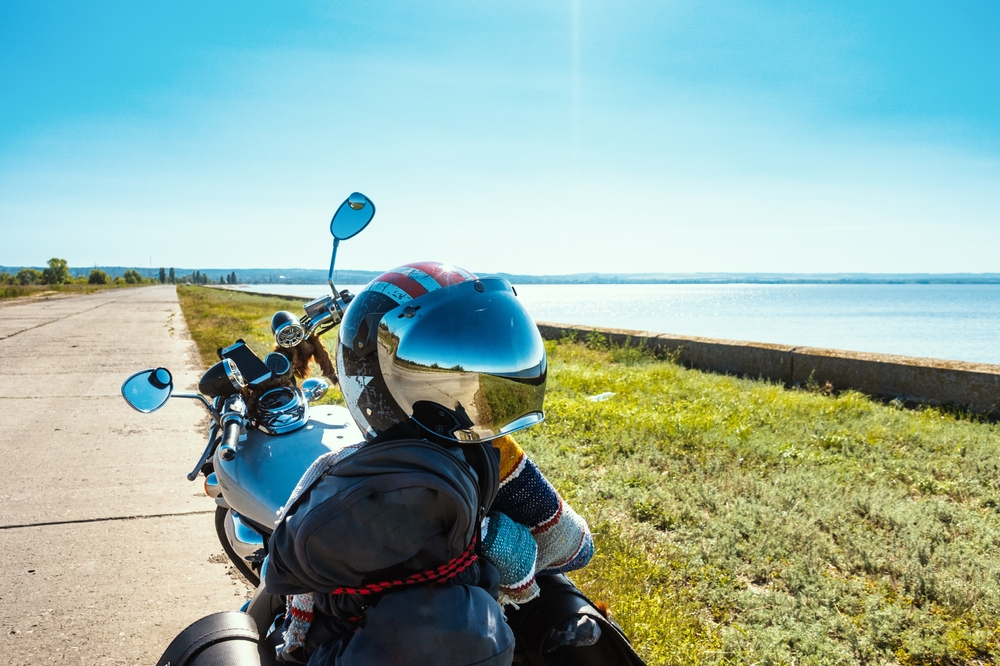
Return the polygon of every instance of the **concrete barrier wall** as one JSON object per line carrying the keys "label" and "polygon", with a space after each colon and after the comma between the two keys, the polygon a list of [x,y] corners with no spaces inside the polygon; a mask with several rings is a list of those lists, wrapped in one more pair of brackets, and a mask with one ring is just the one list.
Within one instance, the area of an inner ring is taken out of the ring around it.
{"label": "concrete barrier wall", "polygon": [[577,335],[584,338],[592,332],[599,332],[616,345],[646,345],[651,349],[676,355],[679,363],[688,367],[733,375],[774,380],[788,385],[803,384],[812,379],[821,385],[828,382],[837,390],[855,390],[884,399],[901,399],[910,403],[961,407],[980,413],[996,415],[1000,404],[1000,365],[984,364],[816,348],[693,337],[683,337],[648,332],[546,323],[539,323],[538,328],[545,339],[560,339],[567,335]]}
{"label": "concrete barrier wall", "polygon": [[237,289],[224,285],[195,285],[215,289],[230,291],[236,293],[272,298],[299,303],[304,303],[310,300],[309,298],[286,295],[252,291]]}

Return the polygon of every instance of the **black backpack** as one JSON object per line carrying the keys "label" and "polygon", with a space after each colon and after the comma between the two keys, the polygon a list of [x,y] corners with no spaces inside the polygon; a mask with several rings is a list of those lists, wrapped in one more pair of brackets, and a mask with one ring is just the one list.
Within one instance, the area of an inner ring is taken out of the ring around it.
{"label": "black backpack", "polygon": [[482,521],[499,488],[499,454],[488,442],[448,447],[419,438],[394,439],[387,433],[330,466],[293,504],[270,538],[266,585],[269,592],[278,594],[327,593],[315,595],[332,614],[324,626],[313,625],[309,635],[310,662],[330,666],[355,666],[372,663],[398,664],[431,663],[447,666],[508,666],[515,642],[495,599],[482,589],[466,584],[470,572],[477,579],[476,547]]}
{"label": "black backpack", "polygon": [[[540,590],[539,597],[517,608],[507,607],[506,618],[515,635],[517,644],[514,662],[515,666],[645,666],[641,658],[637,655],[620,627],[596,607],[564,574],[538,576],[537,580]],[[559,647],[547,654],[542,651],[552,630],[568,619],[581,615],[594,619],[600,629],[600,637],[594,645],[583,647]]]}
{"label": "black backpack", "polygon": [[448,576],[449,570],[435,574],[440,568],[470,559],[483,517],[496,495],[499,484],[499,463],[497,453],[488,443],[447,447],[421,439],[376,439],[333,465],[293,504],[270,538],[267,591],[283,595],[317,591],[369,595],[398,588],[423,576],[430,576],[425,582],[435,582],[434,575]]}

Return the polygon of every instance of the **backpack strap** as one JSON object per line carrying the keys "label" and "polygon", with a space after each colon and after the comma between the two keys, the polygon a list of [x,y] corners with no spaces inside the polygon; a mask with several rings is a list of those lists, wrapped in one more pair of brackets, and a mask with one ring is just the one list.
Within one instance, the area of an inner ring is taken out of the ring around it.
{"label": "backpack strap", "polygon": [[487,442],[462,445],[462,450],[468,463],[476,473],[478,480],[480,495],[480,506],[478,512],[478,520],[480,524],[489,511],[499,491],[500,473],[500,451]]}
{"label": "backpack strap", "polygon": [[[474,541],[477,545],[477,555],[484,555],[482,545],[486,537],[483,527],[484,521],[499,491],[501,452],[488,442],[462,446],[466,461],[476,473],[479,487],[479,498],[480,504],[477,510]],[[484,562],[489,562],[488,558],[483,557]]]}

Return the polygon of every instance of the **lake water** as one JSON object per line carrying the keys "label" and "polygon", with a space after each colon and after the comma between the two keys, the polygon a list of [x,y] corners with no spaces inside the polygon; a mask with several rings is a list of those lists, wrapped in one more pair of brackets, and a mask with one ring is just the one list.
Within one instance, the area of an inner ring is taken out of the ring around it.
{"label": "lake water", "polygon": [[[696,336],[907,355],[1000,364],[1000,285],[841,284],[837,285],[662,284],[658,285],[515,285],[519,297],[536,320],[557,323],[590,325]],[[310,297],[330,293],[325,285],[248,285],[245,290]],[[354,293],[361,287],[343,285]]]}

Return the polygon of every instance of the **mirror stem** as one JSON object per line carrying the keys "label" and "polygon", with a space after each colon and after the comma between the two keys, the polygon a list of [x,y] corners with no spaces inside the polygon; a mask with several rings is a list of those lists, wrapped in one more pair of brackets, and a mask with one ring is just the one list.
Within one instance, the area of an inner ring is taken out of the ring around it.
{"label": "mirror stem", "polygon": [[218,414],[209,401],[203,396],[199,394],[187,393],[173,393],[171,397],[178,398],[194,399],[200,401],[215,421],[218,422],[219,418]]}
{"label": "mirror stem", "polygon": [[339,245],[339,239],[335,237],[333,242],[333,246],[328,278],[328,283],[335,298],[339,295],[333,283],[334,269],[337,252]]}

